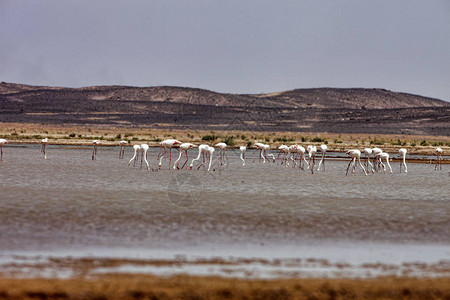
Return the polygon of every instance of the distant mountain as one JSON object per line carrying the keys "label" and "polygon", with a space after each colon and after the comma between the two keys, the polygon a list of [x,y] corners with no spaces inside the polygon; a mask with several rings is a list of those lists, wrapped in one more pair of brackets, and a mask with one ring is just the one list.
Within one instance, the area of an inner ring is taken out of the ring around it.
{"label": "distant mountain", "polygon": [[396,133],[450,135],[450,103],[440,100],[421,96],[378,89],[351,88],[347,89],[332,88],[297,89],[288,91],[265,94],[224,94],[202,89],[193,88],[161,86],[157,87],[101,86],[74,88],[35,86],[1,82],[0,87],[0,122],[24,122],[56,124],[101,125],[125,126],[136,125],[148,127],[251,130],[266,131],[306,131]]}

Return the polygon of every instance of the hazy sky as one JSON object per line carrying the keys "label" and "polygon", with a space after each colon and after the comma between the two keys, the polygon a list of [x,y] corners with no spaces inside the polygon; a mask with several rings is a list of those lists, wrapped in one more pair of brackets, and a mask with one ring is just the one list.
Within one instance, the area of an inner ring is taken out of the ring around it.
{"label": "hazy sky", "polygon": [[381,88],[439,98],[450,101],[450,1],[377,0],[333,1],[198,0],[162,1],[109,0],[99,1],[88,0],[64,1],[58,0],[40,1],[0,0],[0,81],[42,85],[77,87],[95,85],[125,85],[140,86],[171,85],[204,88],[220,92],[241,93],[255,93],[314,87],[354,87]]}

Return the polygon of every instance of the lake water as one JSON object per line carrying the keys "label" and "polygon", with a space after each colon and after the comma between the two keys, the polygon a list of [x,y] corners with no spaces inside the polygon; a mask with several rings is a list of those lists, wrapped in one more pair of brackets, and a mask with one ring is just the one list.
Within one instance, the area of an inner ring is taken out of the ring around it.
{"label": "lake water", "polygon": [[[444,165],[442,171],[434,171],[434,165],[408,163],[408,174],[399,173],[399,163],[391,163],[395,174],[383,173],[364,175],[360,169],[353,175],[345,176],[348,161],[326,161],[326,172],[314,172],[268,163],[251,162],[252,151],[247,151],[246,166],[242,166],[237,151],[228,151],[228,166],[219,166],[216,158],[210,172],[203,170],[169,170],[167,161],[163,161],[163,169],[157,170],[159,148],[149,148],[150,171],[126,166],[133,153],[129,146],[123,160],[118,159],[119,147],[100,147],[95,161],[91,160],[92,149],[88,147],[47,146],[48,159],[44,160],[40,152],[40,145],[9,146],[4,149],[4,161],[0,163],[0,261],[14,255],[129,257],[148,259],[172,258],[177,255],[207,257],[314,258],[357,265],[378,262],[392,264],[417,261],[427,263],[450,261],[450,179],[448,165]],[[197,155],[197,150],[189,150],[190,160]],[[176,157],[178,153],[175,149],[172,154]]]}

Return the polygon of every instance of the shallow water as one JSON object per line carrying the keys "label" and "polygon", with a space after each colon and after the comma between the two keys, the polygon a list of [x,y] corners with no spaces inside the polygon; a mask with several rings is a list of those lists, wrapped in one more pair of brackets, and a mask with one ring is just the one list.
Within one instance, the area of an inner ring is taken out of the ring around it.
{"label": "shallow water", "polygon": [[[92,148],[86,147],[48,146],[48,159],[42,159],[39,145],[28,145],[24,147],[4,147],[4,160],[0,165],[0,254],[47,255],[84,255],[153,258],[159,256],[188,255],[254,257],[313,257],[353,263],[421,261],[432,262],[450,259],[450,175],[445,164],[442,171],[434,171],[434,165],[408,163],[408,174],[399,173],[399,163],[391,163],[395,174],[381,173],[365,176],[359,168],[356,175],[345,176],[348,161],[326,161],[326,171],[312,174],[308,171],[269,163],[252,163],[251,150],[247,152],[246,166],[242,166],[236,151],[228,151],[228,166],[219,166],[216,158],[210,173],[202,169],[189,171],[168,169],[167,161],[163,161],[163,169],[156,171],[159,148],[150,149],[149,160],[152,171],[126,166],[133,153],[128,146],[124,160],[118,160],[118,147],[100,147],[96,161],[91,160]],[[197,155],[194,149],[189,155],[190,160]],[[175,159],[179,152],[173,151]]]}

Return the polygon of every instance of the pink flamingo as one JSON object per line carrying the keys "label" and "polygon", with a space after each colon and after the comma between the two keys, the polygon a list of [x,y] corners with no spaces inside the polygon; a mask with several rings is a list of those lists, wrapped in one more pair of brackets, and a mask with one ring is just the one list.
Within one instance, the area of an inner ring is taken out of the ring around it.
{"label": "pink flamingo", "polygon": [[[161,169],[162,160],[164,156],[165,156],[167,152],[167,148],[169,148],[170,155],[169,158],[169,167],[170,169],[171,159],[171,150],[172,148],[177,146],[177,145],[181,144],[181,142],[177,140],[173,139],[169,139],[162,141],[160,144],[160,152],[158,156],[159,160],[160,158],[159,165],[159,169]],[[162,155],[161,154],[161,153],[164,148],[164,151]]]}
{"label": "pink flamingo", "polygon": [[137,166],[136,165],[136,162],[139,158],[139,154],[141,147],[140,145],[134,145],[133,147],[134,153],[133,157],[130,160],[128,164],[129,167],[132,161],[134,161],[133,167]]}
{"label": "pink flamingo", "polygon": [[182,156],[183,151],[185,152],[186,156],[186,160],[181,168],[182,170],[188,161],[188,149],[194,148],[198,146],[195,145],[190,143],[182,143],[179,148],[180,151],[178,159],[174,162],[174,164],[173,168],[180,169],[179,166],[179,162]]}
{"label": "pink flamingo", "polygon": [[367,176],[367,173],[360,160],[361,154],[360,150],[356,149],[351,149],[353,150],[349,150],[345,153],[348,154],[352,158],[348,165],[346,173],[347,176],[348,172],[349,169],[351,163],[352,165],[352,173],[355,174],[356,174],[356,161],[358,162],[360,166],[363,170],[365,175]]}
{"label": "pink flamingo", "polygon": [[1,153],[0,157],[0,161],[3,161],[3,149],[4,145],[8,143],[9,142],[5,139],[0,139],[0,149]]}
{"label": "pink flamingo", "polygon": [[119,159],[123,159],[124,158],[125,146],[127,143],[127,141],[123,140],[119,142],[120,149],[119,152]]}
{"label": "pink flamingo", "polygon": [[[219,147],[221,149],[218,152],[218,157],[219,159],[220,165],[226,164],[226,160],[225,153],[227,146],[227,144],[223,142],[215,144],[215,147]],[[223,164],[222,162],[223,160]]]}
{"label": "pink flamingo", "polygon": [[401,164],[400,165],[400,171],[401,173],[402,165],[403,165],[405,169],[404,173],[407,173],[406,156],[407,150],[408,149],[403,148],[399,149],[399,153],[402,157],[402,161],[403,160]]}
{"label": "pink flamingo", "polygon": [[435,170],[442,170],[441,157],[443,152],[442,148],[439,147],[435,150],[437,158],[435,166]]}
{"label": "pink flamingo", "polygon": [[319,148],[322,153],[322,157],[320,162],[319,163],[317,170],[318,172],[320,168],[323,163],[323,171],[325,171],[325,154],[327,150],[327,145],[324,144],[319,147]]}
{"label": "pink flamingo", "polygon": [[247,149],[246,146],[240,146],[240,158],[243,162],[243,164],[241,165],[245,166],[245,153]]}
{"label": "pink flamingo", "polygon": [[96,160],[97,150],[98,145],[100,144],[100,140],[95,140],[91,143],[93,143],[93,147],[92,160]]}
{"label": "pink flamingo", "polygon": [[48,138],[44,138],[46,139],[42,139],[41,142],[42,146],[41,153],[43,153],[44,157],[45,160],[47,158],[45,149],[48,142]]}

